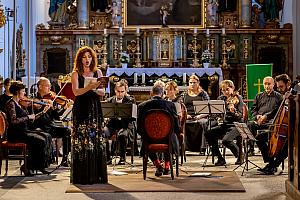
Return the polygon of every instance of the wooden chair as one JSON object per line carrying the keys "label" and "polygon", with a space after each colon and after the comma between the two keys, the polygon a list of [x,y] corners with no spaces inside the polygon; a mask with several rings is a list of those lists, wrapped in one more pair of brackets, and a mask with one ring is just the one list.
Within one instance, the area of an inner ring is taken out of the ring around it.
{"label": "wooden chair", "polygon": [[179,119],[180,123],[180,131],[179,135],[177,135],[178,137],[180,149],[181,165],[183,164],[183,161],[186,162],[185,145],[185,126],[187,118],[187,109],[185,105],[186,104],[181,103],[181,114]]}
{"label": "wooden chair", "polygon": [[[144,181],[146,178],[147,169],[148,155],[150,153],[165,153],[169,154],[170,160],[170,166],[171,176],[174,180],[173,164],[172,160],[173,158],[171,136],[173,133],[173,127],[174,123],[171,114],[164,110],[158,109],[152,109],[146,113],[145,117],[142,123],[144,133],[143,134],[143,145],[144,149],[143,162],[143,175]],[[176,155],[176,176],[180,175],[179,174],[178,165],[178,155]]]}
{"label": "wooden chair", "polygon": [[[8,160],[19,160],[21,165],[21,161],[24,160],[24,165],[26,168],[27,159],[26,161],[27,151],[27,145],[24,143],[12,143],[7,141],[6,138],[6,131],[8,126],[5,113],[0,111],[0,158],[0,173],[1,175],[2,164],[2,160],[6,160],[5,173],[7,176],[8,168]],[[16,152],[21,152],[18,154],[16,154]],[[13,154],[10,152],[13,151]]]}

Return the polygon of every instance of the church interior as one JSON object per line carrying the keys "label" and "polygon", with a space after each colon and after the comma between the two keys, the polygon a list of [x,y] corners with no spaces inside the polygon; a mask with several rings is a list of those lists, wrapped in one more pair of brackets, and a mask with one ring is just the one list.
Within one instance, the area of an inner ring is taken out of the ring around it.
{"label": "church interior", "polygon": [[[72,89],[71,78],[77,50],[82,47],[87,46],[91,47],[97,55],[98,67],[104,76],[109,77],[109,85],[102,100],[106,99],[115,94],[114,85],[124,78],[128,83],[128,92],[139,103],[149,99],[152,86],[158,80],[165,82],[176,81],[180,93],[188,89],[189,77],[195,75],[199,77],[201,86],[208,94],[210,98],[214,100],[221,95],[220,83],[224,80],[233,80],[236,90],[251,107],[255,94],[263,90],[262,80],[266,76],[276,77],[281,74],[287,74],[294,81],[300,81],[300,16],[299,12],[300,2],[296,0],[146,0],[34,0],[27,1],[18,0],[0,0],[0,81],[2,86],[5,79],[22,80],[26,86],[28,96],[33,91],[38,79],[43,76],[47,77],[52,83],[57,82],[64,87],[60,93],[70,99],[75,99]],[[288,175],[285,186],[286,193],[293,199],[300,198],[299,136],[295,134],[291,140],[298,141],[289,147]],[[296,111],[294,119],[299,119],[299,99],[296,99],[293,105]],[[269,71],[260,71],[260,66],[270,66]],[[299,123],[295,123],[294,128],[298,134]],[[250,85],[250,79],[254,80],[254,85]],[[251,66],[255,66],[254,71],[250,71]],[[1,86],[1,94],[5,91]]]}

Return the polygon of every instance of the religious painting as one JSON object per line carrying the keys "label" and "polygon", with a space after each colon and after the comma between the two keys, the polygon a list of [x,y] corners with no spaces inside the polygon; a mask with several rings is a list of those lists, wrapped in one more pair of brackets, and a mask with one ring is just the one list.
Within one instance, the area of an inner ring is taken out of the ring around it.
{"label": "religious painting", "polygon": [[154,28],[165,27],[176,28],[193,27],[204,28],[205,8],[205,0],[123,0],[123,11],[124,15],[123,20],[123,24],[125,28],[145,27]]}

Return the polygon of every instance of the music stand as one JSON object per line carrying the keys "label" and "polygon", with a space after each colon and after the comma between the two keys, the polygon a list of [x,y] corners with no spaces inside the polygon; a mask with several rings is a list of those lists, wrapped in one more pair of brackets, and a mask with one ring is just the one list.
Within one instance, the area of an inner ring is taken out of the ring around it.
{"label": "music stand", "polygon": [[[207,101],[193,101],[194,109],[196,114],[208,114],[208,130],[212,129],[211,128],[211,124],[212,118],[210,117],[214,114],[221,115],[224,117],[225,113],[226,113],[225,106],[225,102],[222,100],[209,100]],[[205,167],[209,156],[211,151],[211,148],[210,148],[207,155],[205,160],[202,166]]]}
{"label": "music stand", "polygon": [[[246,168],[246,171],[248,171],[254,168],[257,167],[257,168],[261,168],[259,166],[255,164],[251,161],[247,158],[249,158],[248,155],[249,148],[248,145],[248,141],[256,141],[255,137],[253,135],[246,124],[244,123],[233,122],[236,128],[240,134],[244,142],[245,160],[238,166],[232,171],[234,171],[244,164],[246,165],[244,167],[241,175],[242,177]],[[253,168],[249,169],[249,163],[250,163],[255,166]]]}
{"label": "music stand", "polygon": [[[136,104],[128,103],[115,103],[101,102],[102,112],[104,118],[137,118],[137,106]],[[112,175],[113,173],[114,175],[115,170],[114,170],[116,163],[116,158],[117,158],[116,154],[118,150],[118,147],[117,150],[115,150],[112,160],[114,160],[113,170]],[[115,173],[116,175],[120,175],[119,171]],[[133,165],[127,162],[125,162],[131,166],[133,166]],[[133,137],[133,140],[135,140],[135,133]],[[116,141],[117,143],[118,136],[116,137]],[[132,148],[136,148],[134,146],[134,144]]]}

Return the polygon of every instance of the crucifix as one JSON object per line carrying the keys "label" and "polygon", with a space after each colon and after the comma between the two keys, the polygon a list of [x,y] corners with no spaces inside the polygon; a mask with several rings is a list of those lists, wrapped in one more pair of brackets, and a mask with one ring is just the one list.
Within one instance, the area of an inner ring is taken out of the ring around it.
{"label": "crucifix", "polygon": [[258,79],[256,84],[255,82],[253,85],[258,87],[258,93],[260,93],[260,89],[261,85],[264,85],[262,84],[260,79]]}

